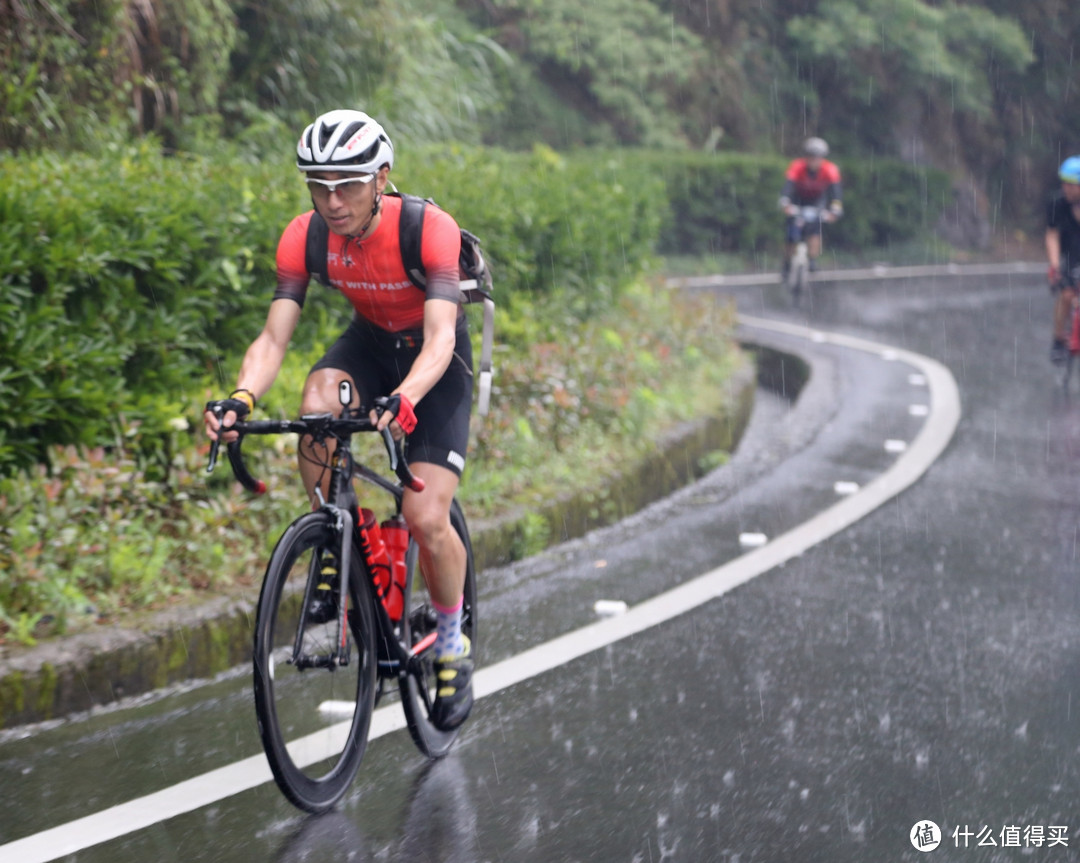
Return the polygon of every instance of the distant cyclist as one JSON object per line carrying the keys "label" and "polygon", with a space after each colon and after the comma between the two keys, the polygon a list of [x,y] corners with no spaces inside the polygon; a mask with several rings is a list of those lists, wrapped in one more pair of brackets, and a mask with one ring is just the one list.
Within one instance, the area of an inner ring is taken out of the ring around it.
{"label": "distant cyclist", "polygon": [[[829,152],[828,144],[820,137],[810,137],[803,144],[803,156],[791,162],[787,170],[779,204],[787,216],[785,236],[786,240],[783,274],[786,280],[796,245],[802,236],[806,237],[811,272],[816,269],[816,261],[821,251],[822,222],[833,222],[843,214],[841,175],[838,167],[826,158]],[[800,225],[799,213],[800,207],[817,207],[821,214],[820,220]]]}
{"label": "distant cyclist", "polygon": [[1066,159],[1059,168],[1060,188],[1052,197],[1048,206],[1045,245],[1049,267],[1047,277],[1051,289],[1056,295],[1053,322],[1053,339],[1051,349],[1051,362],[1062,365],[1068,358],[1072,306],[1077,297],[1077,286],[1080,281],[1080,156],[1073,156]]}

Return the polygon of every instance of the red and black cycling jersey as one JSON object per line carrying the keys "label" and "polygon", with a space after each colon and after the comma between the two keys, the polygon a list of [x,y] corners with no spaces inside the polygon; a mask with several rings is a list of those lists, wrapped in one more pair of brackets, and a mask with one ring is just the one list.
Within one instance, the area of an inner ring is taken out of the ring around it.
{"label": "red and black cycling jersey", "polygon": [[[380,220],[374,232],[362,241],[329,232],[327,270],[331,284],[345,295],[358,315],[383,330],[396,332],[422,328],[426,299],[441,299],[458,303],[460,298],[459,261],[461,239],[459,226],[451,216],[437,207],[425,207],[421,246],[421,259],[428,279],[425,291],[416,287],[406,273],[400,250],[399,227],[402,201],[397,196],[383,196]],[[283,233],[277,248],[277,287],[273,299],[287,298],[303,305],[311,275],[307,270],[305,256],[308,225],[314,211],[308,211],[292,220]]]}
{"label": "red and black cycling jersey", "polygon": [[823,160],[817,171],[811,171],[806,158],[798,158],[791,162],[786,173],[781,198],[800,206],[813,206],[824,208],[842,200],[841,174],[837,166],[829,160]]}

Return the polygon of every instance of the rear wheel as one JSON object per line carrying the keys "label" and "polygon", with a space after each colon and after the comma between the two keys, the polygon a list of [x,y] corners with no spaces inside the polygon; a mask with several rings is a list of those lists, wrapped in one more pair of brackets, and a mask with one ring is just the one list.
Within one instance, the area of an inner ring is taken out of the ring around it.
{"label": "rear wheel", "polygon": [[[439,758],[448,752],[460,730],[440,731],[429,719],[436,689],[432,648],[428,645],[415,661],[408,664],[399,677],[399,685],[409,731],[418,748],[428,757]],[[403,642],[411,648],[433,639],[436,629],[436,615],[419,569],[417,545],[410,541],[407,563],[409,576],[405,598],[403,617]],[[461,631],[471,640],[474,664],[478,658],[476,580],[472,549],[464,516],[456,500],[451,505],[451,524],[463,542],[466,552],[466,571]]]}
{"label": "rear wheel", "polygon": [[[316,511],[297,520],[283,534],[269,561],[258,605],[254,646],[254,695],[260,735],[273,775],[283,793],[295,806],[310,812],[325,811],[341,798],[353,780],[365,750],[374,701],[376,677],[375,628],[369,583],[360,570],[358,549],[352,548],[353,577],[348,580],[348,623],[344,637],[348,662],[340,666],[334,661],[340,647],[337,616],[323,623],[302,620],[307,601],[305,592],[309,581],[322,570],[324,550],[340,552],[340,538],[330,514]],[[294,662],[298,637],[300,662]]]}

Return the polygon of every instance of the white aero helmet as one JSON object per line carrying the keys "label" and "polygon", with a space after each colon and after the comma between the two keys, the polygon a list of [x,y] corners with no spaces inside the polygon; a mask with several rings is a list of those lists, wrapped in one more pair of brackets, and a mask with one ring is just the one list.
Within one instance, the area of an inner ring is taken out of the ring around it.
{"label": "white aero helmet", "polygon": [[302,171],[333,171],[367,173],[375,173],[384,165],[393,166],[394,150],[390,139],[380,124],[361,111],[341,109],[322,114],[304,130],[297,146],[297,167]]}
{"label": "white aero helmet", "polygon": [[819,137],[811,137],[806,139],[803,145],[803,151],[805,155],[813,157],[824,157],[828,155],[829,149],[827,142]]}

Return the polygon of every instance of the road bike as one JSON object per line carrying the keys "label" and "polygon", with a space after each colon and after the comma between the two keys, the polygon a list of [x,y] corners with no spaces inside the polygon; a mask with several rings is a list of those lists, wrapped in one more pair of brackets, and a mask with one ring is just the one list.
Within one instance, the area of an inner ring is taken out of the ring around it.
{"label": "road bike", "polygon": [[[254,642],[254,699],[260,737],[275,781],[287,799],[303,810],[316,813],[330,809],[350,787],[365,753],[372,714],[388,683],[396,682],[410,735],[420,751],[432,759],[447,754],[461,729],[442,731],[430,720],[436,685],[432,651],[436,636],[436,615],[422,577],[416,541],[399,535],[396,543],[404,555],[380,551],[381,534],[407,528],[401,513],[405,487],[420,492],[424,483],[410,472],[401,447],[387,429],[381,432],[397,483],[355,460],[350,445],[353,433],[377,432],[366,408],[351,410],[352,386],[343,380],[339,394],[342,412],[300,416],[298,420],[238,421],[233,428],[241,435],[226,448],[235,477],[248,490],[261,494],[267,487],[249,472],[242,457],[242,444],[247,435],[294,434],[311,437],[317,447],[333,438],[337,447],[324,466],[330,473],[327,497],[318,490],[319,508],[296,519],[281,535],[268,562],[256,611]],[[451,506],[450,519],[466,550],[466,569],[462,626],[477,657],[477,600],[473,555],[465,518],[456,499]],[[394,503],[394,514],[377,532],[373,512],[359,507],[353,477],[384,491]],[[314,601],[331,561],[339,576],[335,601],[319,615]],[[218,441],[211,448],[208,471],[215,469]]]}
{"label": "road bike", "polygon": [[789,235],[796,240],[794,252],[788,266],[785,283],[790,292],[794,302],[798,305],[809,283],[810,262],[806,237],[807,230],[821,231],[822,209],[815,206],[799,206],[793,218],[793,233]]}

